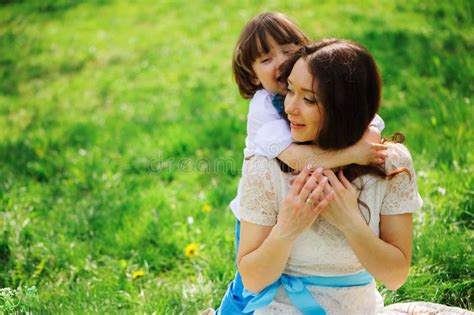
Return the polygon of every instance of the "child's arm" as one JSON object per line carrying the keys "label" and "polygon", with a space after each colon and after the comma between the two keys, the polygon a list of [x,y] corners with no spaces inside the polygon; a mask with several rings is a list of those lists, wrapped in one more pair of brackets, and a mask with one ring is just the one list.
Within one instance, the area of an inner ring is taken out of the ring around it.
{"label": "child's arm", "polygon": [[[376,115],[363,138],[357,143],[349,148],[338,150],[324,150],[320,149],[314,145],[300,145],[292,143],[291,132],[287,121],[279,117],[271,103],[271,98],[267,96],[264,98],[257,93],[250,105],[248,125],[248,134],[252,139],[255,144],[255,154],[272,158],[277,157],[292,168],[296,170],[302,170],[306,165],[311,164],[318,167],[327,168],[334,168],[354,163],[362,165],[375,164],[380,164],[384,162],[385,155],[382,151],[386,149],[385,145],[380,144],[380,132],[384,127],[384,121],[377,115]],[[253,129],[255,133],[249,132]]]}
{"label": "child's arm", "polygon": [[285,120],[280,118],[266,123],[261,126],[255,136],[254,141],[256,145],[255,154],[263,156],[270,158],[274,158],[280,155],[287,148],[292,145],[293,141],[289,127],[288,122]]}
{"label": "child's arm", "polygon": [[247,150],[246,157],[254,154],[271,158],[275,158],[293,142],[290,129],[287,121],[281,117],[272,104],[272,98],[270,94],[262,89],[256,92],[249,105],[249,111],[247,125],[247,131],[246,148],[250,145],[252,150]]}
{"label": "child's arm", "polygon": [[388,148],[384,145],[380,144],[380,133],[376,127],[370,126],[362,139],[352,146],[344,149],[336,150],[323,150],[314,145],[304,145],[292,144],[278,155],[279,159],[292,168],[296,170],[302,170],[306,165],[311,164],[316,167],[329,168],[334,168],[350,164],[358,164],[362,165],[375,164],[382,164],[386,156],[383,151]]}

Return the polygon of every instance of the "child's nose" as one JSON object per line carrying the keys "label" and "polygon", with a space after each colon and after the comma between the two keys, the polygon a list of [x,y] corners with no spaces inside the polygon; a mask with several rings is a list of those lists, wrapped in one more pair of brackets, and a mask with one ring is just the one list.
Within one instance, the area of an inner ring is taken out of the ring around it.
{"label": "child's nose", "polygon": [[280,65],[284,63],[287,59],[287,55],[282,52],[280,52],[277,57],[278,63],[278,65]]}

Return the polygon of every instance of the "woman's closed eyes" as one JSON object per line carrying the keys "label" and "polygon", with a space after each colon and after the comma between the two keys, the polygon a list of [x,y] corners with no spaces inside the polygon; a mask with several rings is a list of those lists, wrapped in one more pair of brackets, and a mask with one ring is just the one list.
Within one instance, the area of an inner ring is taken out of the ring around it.
{"label": "woman's closed eyes", "polygon": [[[319,104],[315,98],[308,97],[304,97],[303,100],[306,104],[315,105]],[[288,86],[286,90],[287,90],[287,95],[294,95],[294,92],[291,87]]]}

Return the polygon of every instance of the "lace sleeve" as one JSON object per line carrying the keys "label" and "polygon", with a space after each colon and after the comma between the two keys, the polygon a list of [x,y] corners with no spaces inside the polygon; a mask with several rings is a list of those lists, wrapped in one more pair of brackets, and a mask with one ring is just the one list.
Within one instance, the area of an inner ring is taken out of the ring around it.
{"label": "lace sleeve", "polygon": [[243,171],[241,182],[241,192],[239,210],[240,219],[256,224],[268,226],[272,226],[276,224],[278,211],[277,193],[275,189],[274,177],[271,176],[271,160],[261,156],[255,156],[248,161],[246,166]]}
{"label": "lace sleeve", "polygon": [[422,204],[422,200],[419,194],[416,181],[416,177],[413,166],[412,159],[408,150],[401,144],[390,145],[386,162],[387,171],[391,171],[397,168],[401,168],[406,167],[409,171],[410,175],[405,172],[400,173],[388,181],[387,189],[382,203],[381,210],[381,215],[394,215],[406,213],[412,213],[421,208]]}

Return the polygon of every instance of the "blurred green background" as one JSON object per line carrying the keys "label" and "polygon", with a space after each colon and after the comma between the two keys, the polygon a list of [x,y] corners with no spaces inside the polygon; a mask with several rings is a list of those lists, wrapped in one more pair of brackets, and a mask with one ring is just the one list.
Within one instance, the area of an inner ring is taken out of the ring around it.
{"label": "blurred green background", "polygon": [[248,102],[240,98],[231,75],[231,53],[242,27],[252,16],[264,11],[281,11],[292,17],[311,38],[338,37],[359,41],[373,53],[384,77],[384,97],[381,112],[387,126],[385,134],[401,131],[412,154],[425,207],[416,214],[413,261],[409,281],[395,293],[381,288],[386,303],[413,300],[430,301],[474,309],[473,213],[473,148],[474,34],[472,1],[223,1],[80,1],[4,1],[0,2],[0,289],[0,312],[73,313],[117,313],[192,314],[209,306],[216,307],[234,273],[234,219],[227,205],[236,192],[242,159]]}

